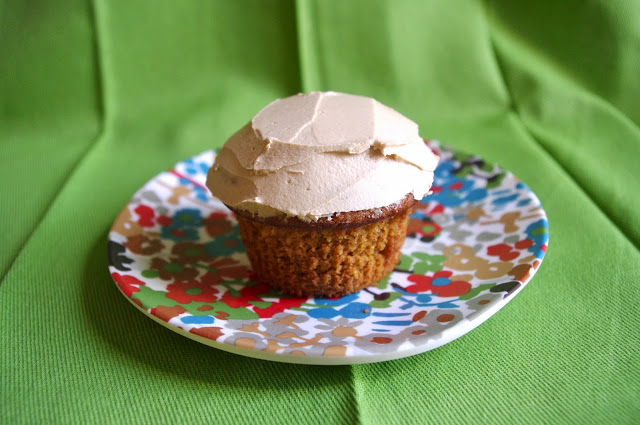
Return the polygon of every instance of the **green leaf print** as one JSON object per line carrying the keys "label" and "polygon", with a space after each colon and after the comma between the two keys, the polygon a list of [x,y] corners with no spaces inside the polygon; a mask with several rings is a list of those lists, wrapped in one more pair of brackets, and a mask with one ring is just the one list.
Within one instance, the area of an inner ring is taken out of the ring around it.
{"label": "green leaf print", "polygon": [[273,303],[272,302],[260,301],[248,301],[248,303],[256,307],[257,308],[262,309],[270,307]]}
{"label": "green leaf print", "polygon": [[389,308],[391,303],[402,295],[398,292],[392,292],[380,294],[378,296],[379,299],[375,299],[368,304],[373,308]]}
{"label": "green leaf print", "polygon": [[163,306],[172,307],[178,305],[183,305],[172,299],[166,297],[167,292],[161,291],[156,291],[146,286],[139,286],[140,291],[133,294],[131,298],[140,300],[143,307],[148,309],[155,308],[159,306]]}
{"label": "green leaf print", "polygon": [[[400,262],[396,267],[396,269],[404,271],[410,271],[412,265],[414,261],[414,259],[407,255],[403,254],[402,253]],[[377,286],[381,289],[385,289],[379,287],[381,286]]]}
{"label": "green leaf print", "polygon": [[487,284],[483,284],[471,289],[468,293],[464,294],[459,297],[460,300],[468,300],[474,298],[479,294],[484,291],[492,288],[497,284],[495,283],[491,283]]}
{"label": "green leaf print", "polygon": [[379,289],[383,290],[387,288],[390,281],[391,276],[390,274],[378,282],[377,287]]}
{"label": "green leaf print", "polygon": [[[144,309],[150,309],[160,306],[171,307],[179,305],[183,307],[186,311],[195,316],[211,315],[221,312],[226,313],[227,319],[236,320],[241,320],[256,319],[260,317],[257,314],[247,308],[243,307],[234,308],[221,301],[217,301],[210,303],[200,302],[180,303],[170,298],[166,297],[167,292],[161,291],[156,291],[146,286],[140,286],[140,291],[133,294],[131,298],[140,300]],[[201,308],[206,306],[206,310]]]}
{"label": "green leaf print", "polygon": [[[258,314],[244,307],[233,308],[221,301],[216,301],[211,303],[197,303],[193,302],[188,304],[181,304],[187,311],[195,316],[204,315],[214,315],[222,313],[226,313],[226,320],[242,320],[257,319],[259,318]],[[206,311],[200,311],[199,308],[203,305],[213,307]]]}
{"label": "green leaf print", "polygon": [[402,255],[400,263],[397,267],[398,270],[406,271],[415,274],[425,275],[429,272],[437,272],[443,268],[442,264],[446,257],[439,255],[431,255],[421,252],[416,252],[409,255]]}

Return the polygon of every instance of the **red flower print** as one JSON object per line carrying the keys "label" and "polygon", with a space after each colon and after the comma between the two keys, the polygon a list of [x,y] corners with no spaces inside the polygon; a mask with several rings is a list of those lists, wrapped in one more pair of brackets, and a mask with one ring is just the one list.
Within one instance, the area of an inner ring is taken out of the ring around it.
{"label": "red flower print", "polygon": [[151,207],[141,204],[135,208],[134,211],[139,217],[137,222],[140,226],[145,227],[152,227],[154,224],[154,220],[155,215],[154,211]]}
{"label": "red flower print", "polygon": [[[267,300],[262,297],[274,289],[266,283],[261,282],[251,286],[246,286],[233,294],[229,291],[224,294],[220,300],[232,308],[247,307],[253,307],[254,312],[261,318],[269,318],[290,308],[296,307],[300,307],[303,303],[307,301],[307,298],[279,298],[274,301],[271,297]],[[263,307],[257,307],[253,303],[269,303]]]}
{"label": "red flower print", "polygon": [[463,295],[469,292],[471,288],[471,283],[464,281],[451,281],[452,272],[443,270],[435,273],[433,276],[417,275],[409,275],[408,280],[415,283],[406,288],[406,291],[410,293],[430,292],[435,295],[443,297],[454,297]]}
{"label": "red flower print", "polygon": [[524,239],[519,241],[514,244],[515,248],[519,250],[527,249],[534,245],[534,241],[531,239]]}
{"label": "red flower print", "polygon": [[413,235],[414,234],[425,237],[434,237],[438,235],[442,230],[441,226],[432,220],[428,216],[423,218],[416,218],[410,219],[407,229],[407,234]]}
{"label": "red flower print", "polygon": [[498,256],[500,260],[505,261],[509,261],[514,259],[519,256],[519,252],[512,249],[509,245],[502,243],[494,245],[487,247],[487,254],[491,256]]}
{"label": "red flower print", "polygon": [[520,255],[519,251],[527,249],[534,245],[534,241],[530,239],[524,239],[514,243],[513,248],[509,245],[504,243],[495,244],[487,247],[487,254],[491,256],[497,256],[500,260],[505,261],[510,261],[516,259]]}
{"label": "red flower print", "polygon": [[191,302],[212,302],[217,300],[217,296],[218,290],[205,282],[196,280],[189,281],[175,281],[167,286],[168,294],[167,292],[166,297],[174,300],[182,304],[187,304]]}
{"label": "red flower print", "polygon": [[170,226],[172,223],[172,219],[169,217],[165,215],[162,215],[157,218],[158,225],[159,224],[162,226]]}
{"label": "red flower print", "polygon": [[211,236],[216,236],[228,233],[232,231],[233,225],[228,215],[224,213],[212,213],[202,222],[207,232]]}
{"label": "red flower print", "polygon": [[134,293],[140,291],[139,287],[133,285],[145,285],[145,283],[138,279],[133,276],[126,275],[122,275],[116,272],[112,273],[112,277],[120,289],[126,296],[130,298]]}

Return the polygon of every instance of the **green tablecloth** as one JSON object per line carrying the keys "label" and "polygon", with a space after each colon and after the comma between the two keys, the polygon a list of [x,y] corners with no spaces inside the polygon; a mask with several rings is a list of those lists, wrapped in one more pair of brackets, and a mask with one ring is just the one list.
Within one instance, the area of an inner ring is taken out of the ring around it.
{"label": "green tablecloth", "polygon": [[[134,2],[86,1],[0,2],[0,277],[0,423],[335,423],[636,423],[640,422],[640,24],[640,3],[600,1],[477,2],[341,1]],[[220,144],[264,105],[275,98],[309,90],[333,90],[372,96],[419,122],[422,135],[499,163],[525,181],[539,196],[550,218],[550,248],[537,276],[511,303],[475,331],[433,352],[386,363],[335,367],[303,366],[255,360],[216,350],[175,334],[137,312],[120,293],[107,272],[105,246],[109,225],[134,191],[155,174],[192,155]]]}

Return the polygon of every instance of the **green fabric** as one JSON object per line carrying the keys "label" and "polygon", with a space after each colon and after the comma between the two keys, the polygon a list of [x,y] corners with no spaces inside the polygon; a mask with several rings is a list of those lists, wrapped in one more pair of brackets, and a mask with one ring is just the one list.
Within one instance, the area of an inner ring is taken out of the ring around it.
{"label": "green fabric", "polygon": [[[640,3],[600,1],[477,2],[343,1],[290,2],[46,1],[0,2],[0,220],[3,238],[0,253],[0,423],[354,423],[368,424],[389,423],[637,423],[640,419],[640,195]],[[108,228],[131,194],[153,175],[194,154],[222,144],[230,134],[272,99],[308,90],[334,90],[373,96],[421,124],[421,134],[495,162],[514,172],[536,192],[550,216],[550,248],[537,276],[509,305],[473,332],[432,352],[386,363],[337,367],[300,366],[255,360],[216,350],[177,335],[143,316],[119,293],[107,272],[105,246]]]}

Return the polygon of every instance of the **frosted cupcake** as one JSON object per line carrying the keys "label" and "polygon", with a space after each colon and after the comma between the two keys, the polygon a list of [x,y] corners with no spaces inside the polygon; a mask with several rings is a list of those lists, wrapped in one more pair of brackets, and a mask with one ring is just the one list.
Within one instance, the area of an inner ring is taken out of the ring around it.
{"label": "frosted cupcake", "polygon": [[225,143],[208,174],[207,185],[212,193],[236,213],[243,242],[254,271],[260,279],[293,295],[335,297],[345,295],[375,284],[393,270],[399,261],[409,216],[413,208],[429,191],[438,159],[424,143],[414,122],[371,98],[333,92],[313,92],[276,100],[268,105]]}

